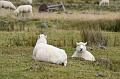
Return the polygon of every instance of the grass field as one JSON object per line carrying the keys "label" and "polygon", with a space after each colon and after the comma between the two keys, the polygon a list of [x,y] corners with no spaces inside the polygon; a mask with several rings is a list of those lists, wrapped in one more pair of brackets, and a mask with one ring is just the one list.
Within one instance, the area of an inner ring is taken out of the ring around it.
{"label": "grass field", "polygon": [[[120,77],[120,67],[119,69],[120,63],[120,46],[115,46],[115,48],[112,44],[112,42],[107,46],[107,50],[100,49],[95,46],[93,46],[93,50],[88,49],[95,57],[97,60],[96,62],[84,61],[83,61],[79,59],[72,59],[71,56],[75,50],[75,42],[77,41],[81,41],[80,33],[79,31],[71,30],[47,29],[49,30],[44,30],[44,31],[48,36],[48,43],[49,43],[58,47],[62,48],[67,51],[66,52],[68,56],[68,62],[67,67],[64,67],[60,65],[57,65],[45,62],[36,62],[33,60],[32,59],[32,53],[34,46],[37,36],[40,32],[40,30],[35,32],[4,32],[0,32],[0,45],[1,43],[0,50],[0,61],[1,59],[0,66],[0,79],[57,79],[55,78],[60,79],[94,79],[119,79]],[[113,37],[113,35],[119,35],[120,33],[109,33],[112,39]],[[97,73],[101,73],[103,75],[101,76],[97,76]],[[69,41],[67,42],[65,42],[61,40]],[[54,34],[53,32],[54,30]]]}
{"label": "grass field", "polygon": [[[65,48],[63,47],[66,51],[68,55],[68,62],[67,67],[65,67],[58,65],[42,62],[35,62],[35,61],[31,59],[32,55],[32,51],[33,47],[27,47],[21,46],[23,47],[0,47],[0,61],[1,59],[0,66],[0,78],[3,79],[57,79],[55,78],[60,79],[96,79],[119,79],[120,77],[120,68],[119,70],[120,62],[120,53],[119,55],[120,50],[119,47],[112,47],[107,49],[109,50],[101,50],[96,49],[92,51],[91,51],[94,55],[99,61],[96,62],[82,61],[79,59],[73,59],[70,57],[72,54],[74,50],[74,48]],[[96,77],[97,73],[102,73],[103,75],[103,77],[100,76]],[[100,60],[100,58],[109,58],[109,62],[108,60],[103,60],[105,61]]]}
{"label": "grass field", "polygon": [[[23,18],[14,16],[12,11],[8,11],[3,9],[0,12],[0,79],[120,79],[120,26],[120,14],[119,12],[99,11],[92,10],[78,11],[69,10],[65,13],[61,12],[51,13],[38,13],[36,7],[34,10],[34,16],[26,17]],[[37,36],[41,33],[45,33],[47,36],[48,43],[63,49],[65,50],[68,56],[68,63],[66,67],[60,66],[62,65],[57,65],[46,62],[35,62],[32,58],[32,52],[36,42]],[[95,56],[96,60],[95,62],[85,61],[75,58],[71,58],[71,56],[74,52],[75,50],[76,42],[80,42],[81,41],[88,42],[87,49]],[[105,45],[107,49],[106,50],[98,48],[99,43]],[[49,23],[48,24],[48,28],[42,28],[42,23],[44,23],[45,22]],[[89,47],[93,48],[93,51],[92,49],[91,51]],[[80,0],[75,0],[78,1]]]}

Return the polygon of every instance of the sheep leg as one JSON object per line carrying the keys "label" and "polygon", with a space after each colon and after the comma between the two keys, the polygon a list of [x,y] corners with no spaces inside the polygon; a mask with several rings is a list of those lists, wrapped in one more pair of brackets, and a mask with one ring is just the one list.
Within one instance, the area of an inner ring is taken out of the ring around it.
{"label": "sheep leg", "polygon": [[25,16],[24,12],[22,16],[24,17]]}
{"label": "sheep leg", "polygon": [[109,3],[107,3],[107,6],[109,6]]}
{"label": "sheep leg", "polygon": [[82,61],[86,60],[84,58],[80,57],[80,60]]}
{"label": "sheep leg", "polygon": [[78,56],[76,50],[73,55],[70,57],[77,57]]}
{"label": "sheep leg", "polygon": [[9,11],[11,11],[10,6],[9,9],[8,7]]}
{"label": "sheep leg", "polygon": [[67,58],[64,63],[65,68],[67,64]]}
{"label": "sheep leg", "polygon": [[102,4],[102,2],[100,2],[99,6],[103,5]]}
{"label": "sheep leg", "polygon": [[34,13],[30,12],[30,15],[33,16],[33,14]]}
{"label": "sheep leg", "polygon": [[22,13],[21,12],[19,16],[22,17]]}
{"label": "sheep leg", "polygon": [[17,12],[16,16],[18,17],[19,14]]}
{"label": "sheep leg", "polygon": [[21,17],[24,17],[24,13],[21,13]]}

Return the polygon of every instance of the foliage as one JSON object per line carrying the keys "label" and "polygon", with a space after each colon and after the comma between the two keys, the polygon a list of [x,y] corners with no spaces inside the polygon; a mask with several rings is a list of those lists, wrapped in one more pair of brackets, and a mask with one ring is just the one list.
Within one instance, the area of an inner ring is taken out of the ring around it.
{"label": "foliage", "polygon": [[[93,29],[95,30],[100,29],[106,31],[119,32],[120,30],[120,26],[119,28],[120,24],[120,20],[118,19],[114,20],[102,20],[86,21],[70,20],[71,21],[61,20],[50,20],[46,23],[49,24],[46,26],[51,27],[57,26],[56,28],[64,29],[68,30],[67,29],[83,30],[85,28]],[[0,21],[0,28],[1,26],[0,30],[3,31],[13,31],[17,30],[20,31],[25,30],[26,27],[28,31],[30,27],[31,28],[30,25],[31,27],[31,24],[39,28],[42,28],[42,24],[44,23],[43,21],[39,21],[27,20],[23,21],[25,20],[21,21],[23,20],[18,20],[14,21],[15,20],[11,21]]]}

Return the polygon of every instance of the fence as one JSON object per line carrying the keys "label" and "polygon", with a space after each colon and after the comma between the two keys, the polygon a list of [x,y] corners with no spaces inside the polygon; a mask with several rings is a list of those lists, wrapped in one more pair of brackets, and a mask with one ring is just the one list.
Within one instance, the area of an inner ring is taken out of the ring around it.
{"label": "fence", "polygon": [[[119,3],[120,5],[120,0],[116,0],[110,1],[110,5],[106,7],[100,7],[99,5],[99,1],[97,0],[93,1],[89,1],[89,0],[88,1],[86,0],[85,1],[81,1],[73,2],[74,3],[67,1],[69,2],[63,2],[63,3],[65,7],[65,8],[70,9],[75,9],[84,10],[88,9],[86,10],[90,9],[97,10],[102,10],[115,11],[120,11],[120,7]],[[42,4],[44,3],[42,2],[33,2],[32,6],[33,4],[33,6],[37,6],[37,7],[41,5]],[[53,1],[54,2],[49,3],[51,2],[46,2],[47,5],[52,5],[57,4],[57,3]],[[20,2],[13,2],[16,6],[17,4],[17,6],[23,4]]]}

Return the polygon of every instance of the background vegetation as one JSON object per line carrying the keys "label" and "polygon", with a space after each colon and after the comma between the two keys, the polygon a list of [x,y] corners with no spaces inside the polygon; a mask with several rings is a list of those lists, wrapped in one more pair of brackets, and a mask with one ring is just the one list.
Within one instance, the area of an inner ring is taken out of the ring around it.
{"label": "background vegetation", "polygon": [[[114,4],[119,3],[119,1],[117,0],[112,0],[114,5],[110,4],[110,7],[105,7],[99,8],[98,5],[98,0],[64,0],[65,5],[66,3],[67,8],[66,12],[44,13],[38,13],[38,7],[34,6],[33,9],[33,16],[26,15],[25,17],[18,17],[14,16],[13,11],[9,11],[4,9],[0,9],[0,79],[119,79],[120,77],[120,23],[120,19],[119,6]],[[60,65],[57,65],[46,62],[35,62],[32,58],[32,52],[36,42],[37,38],[37,36],[41,33],[45,33],[47,36],[48,43],[63,49],[65,50],[68,56],[68,62],[67,67],[64,67]],[[83,61],[79,59],[72,59],[71,56],[74,53],[76,45],[76,42],[81,42],[79,41],[88,42],[87,49],[88,50],[95,56],[96,60],[96,62]],[[54,3],[58,0],[43,0],[46,2]],[[79,9],[78,9],[81,5],[77,6],[77,7],[72,3],[79,4],[84,4],[84,6]],[[101,45],[105,47],[105,49],[101,49],[99,45]],[[38,0],[34,0],[34,3],[38,3]],[[85,6],[86,4],[90,4],[90,6],[86,7]],[[13,0],[13,2],[18,2],[18,0]],[[89,7],[93,4],[95,4],[95,6],[91,7]],[[117,8],[115,7],[112,6],[117,6]],[[42,1],[39,0],[41,3]]]}

